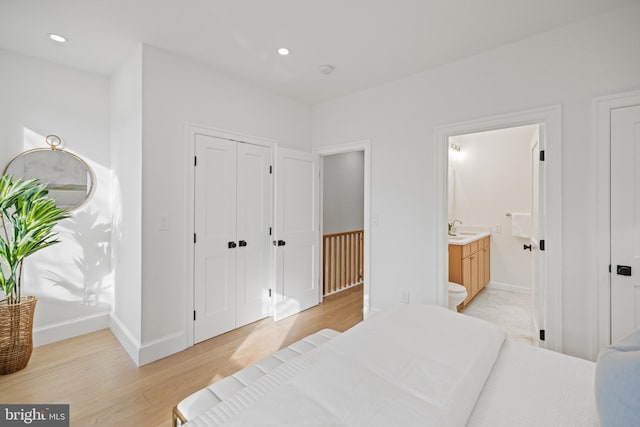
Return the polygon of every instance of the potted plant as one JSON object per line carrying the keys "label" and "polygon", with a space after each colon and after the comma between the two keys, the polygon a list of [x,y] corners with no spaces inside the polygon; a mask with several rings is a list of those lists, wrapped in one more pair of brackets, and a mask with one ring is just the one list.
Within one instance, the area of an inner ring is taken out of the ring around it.
{"label": "potted plant", "polygon": [[59,242],[56,238],[57,233],[53,231],[55,225],[61,220],[68,217],[68,212],[56,206],[56,201],[47,197],[46,185],[40,183],[36,180],[28,180],[16,179],[9,175],[1,175],[0,180],[0,286],[6,297],[0,301],[0,374],[8,374],[23,369],[28,363],[32,350],[32,327],[36,301],[36,296],[22,296],[21,291],[23,275],[23,263],[27,257],[40,250]]}

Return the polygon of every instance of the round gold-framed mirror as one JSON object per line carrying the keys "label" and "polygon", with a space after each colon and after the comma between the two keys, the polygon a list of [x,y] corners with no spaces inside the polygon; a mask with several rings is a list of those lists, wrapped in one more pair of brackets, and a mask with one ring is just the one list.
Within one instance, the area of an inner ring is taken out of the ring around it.
{"label": "round gold-framed mirror", "polygon": [[49,196],[56,201],[58,207],[68,210],[76,209],[83,205],[92,195],[95,187],[95,174],[89,165],[79,157],[69,152],[59,148],[60,138],[54,135],[50,135],[45,139],[50,148],[32,149],[19,154],[8,163],[4,170],[4,174],[12,175],[16,178],[29,179],[37,179],[41,182],[46,184]]}

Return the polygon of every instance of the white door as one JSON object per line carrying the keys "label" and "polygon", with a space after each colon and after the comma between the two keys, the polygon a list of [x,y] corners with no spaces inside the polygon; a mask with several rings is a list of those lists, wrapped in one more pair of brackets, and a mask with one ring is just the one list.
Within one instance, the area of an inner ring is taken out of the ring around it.
{"label": "white door", "polygon": [[532,253],[531,261],[532,265],[531,290],[532,336],[534,345],[546,346],[544,342],[540,341],[540,331],[546,329],[547,309],[546,305],[547,295],[547,285],[543,271],[545,267],[545,258],[540,241],[543,237],[544,211],[544,181],[545,177],[544,168],[544,163],[540,161],[540,153],[544,148],[544,127],[539,124],[531,140],[530,149],[531,166],[530,170],[531,218],[531,230],[530,245]]}
{"label": "white door", "polygon": [[196,135],[195,150],[198,161],[195,170],[195,205],[194,296],[195,319],[194,324],[194,342],[199,342],[235,328],[236,322],[236,266],[237,252],[230,243],[235,245],[236,227],[236,145],[228,141],[204,135]]}
{"label": "white door", "polygon": [[271,238],[269,234],[270,222],[271,199],[270,149],[266,147],[240,143],[237,147],[237,237],[238,241],[237,254],[237,303],[236,328],[269,316],[270,312],[270,299],[269,295],[270,281],[270,250]]}
{"label": "white door", "polygon": [[640,105],[612,110],[611,117],[611,341],[614,342],[640,327],[640,247]]}
{"label": "white door", "polygon": [[278,320],[319,304],[319,217],[319,173],[317,157],[310,153],[286,149],[278,149],[276,175],[276,239],[276,286],[274,319]]}

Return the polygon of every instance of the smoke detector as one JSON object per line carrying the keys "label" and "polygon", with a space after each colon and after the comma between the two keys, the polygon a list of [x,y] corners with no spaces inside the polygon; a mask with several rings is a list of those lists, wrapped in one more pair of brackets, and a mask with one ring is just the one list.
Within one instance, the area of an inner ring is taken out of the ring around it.
{"label": "smoke detector", "polygon": [[334,71],[335,67],[329,64],[326,64],[319,67],[319,72],[324,75],[328,75],[332,73]]}

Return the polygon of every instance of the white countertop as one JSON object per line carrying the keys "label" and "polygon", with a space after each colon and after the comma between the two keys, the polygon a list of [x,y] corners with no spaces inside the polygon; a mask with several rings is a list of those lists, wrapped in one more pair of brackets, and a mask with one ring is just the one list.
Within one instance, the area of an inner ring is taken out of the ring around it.
{"label": "white countertop", "polygon": [[488,231],[473,232],[465,231],[463,232],[458,232],[456,236],[448,235],[448,243],[455,245],[465,245],[491,235],[492,234]]}

